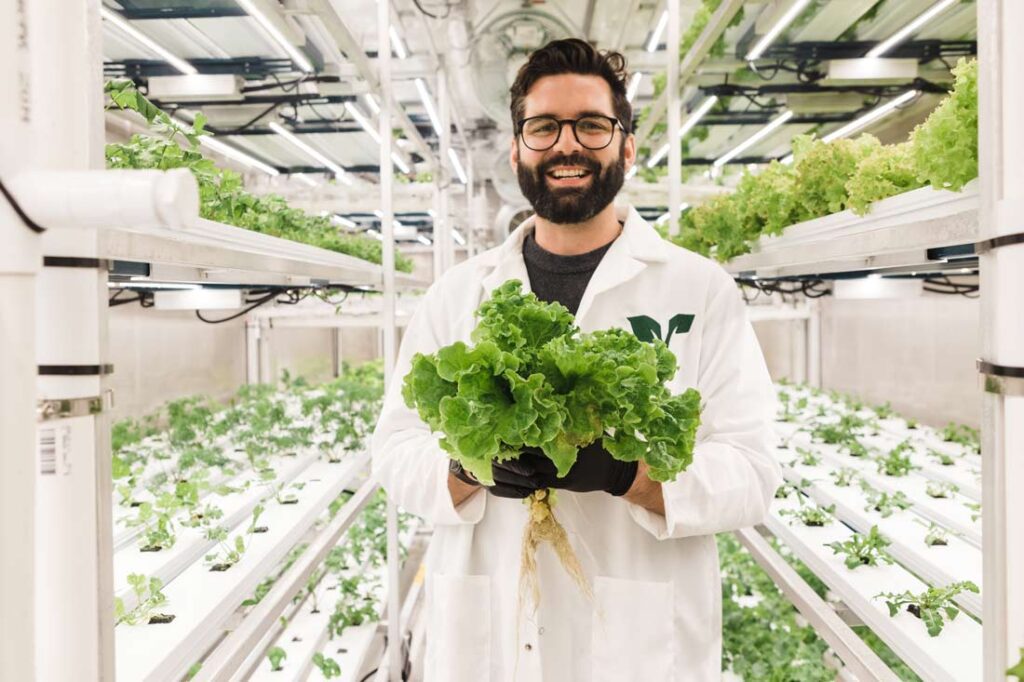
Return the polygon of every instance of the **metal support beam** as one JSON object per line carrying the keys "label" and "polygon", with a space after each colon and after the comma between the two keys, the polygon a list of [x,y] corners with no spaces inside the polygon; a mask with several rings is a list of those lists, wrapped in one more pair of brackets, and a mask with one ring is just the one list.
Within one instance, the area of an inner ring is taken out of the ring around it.
{"label": "metal support beam", "polygon": [[681,180],[681,167],[682,153],[679,137],[681,118],[679,91],[680,29],[680,13],[679,0],[667,0],[668,20],[668,66],[666,92],[668,96],[667,102],[669,151],[668,156],[668,188],[669,220],[668,231],[671,236],[678,235],[680,230]]}
{"label": "metal support beam", "polygon": [[[1020,494],[1024,477],[1024,396],[999,378],[983,376],[982,421],[983,564],[984,680],[991,682],[1005,679],[1005,670],[1017,662],[1019,648],[1024,646],[1024,498]],[[1018,27],[1024,24],[1024,5],[1016,0],[981,0],[976,10],[981,50],[979,76],[979,166],[981,186],[980,238],[987,239],[1019,232],[1024,202],[1024,143],[1019,124],[1024,114],[1024,93],[1019,86],[1019,69],[1024,57],[1024,41],[1020,41]],[[1018,369],[1024,367],[1024,321],[1018,293],[1024,289],[1024,243],[988,250],[980,255],[981,298],[981,361]]]}

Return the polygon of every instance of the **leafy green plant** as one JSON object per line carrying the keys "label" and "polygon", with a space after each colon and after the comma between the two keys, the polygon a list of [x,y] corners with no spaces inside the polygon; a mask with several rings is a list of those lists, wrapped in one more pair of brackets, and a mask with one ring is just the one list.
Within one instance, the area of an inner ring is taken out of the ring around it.
{"label": "leafy green plant", "polygon": [[1020,647],[1019,654],[1020,658],[1016,664],[1006,670],[1006,675],[1016,677],[1020,681],[1024,681],[1024,647]]}
{"label": "leafy green plant", "polygon": [[908,475],[912,470],[921,468],[913,464],[910,455],[913,451],[913,447],[909,441],[903,441],[890,451],[887,455],[879,457],[876,460],[879,472],[887,476],[896,477],[900,477]]}
{"label": "leafy green plant", "polygon": [[831,472],[835,485],[841,487],[849,487],[857,478],[857,472],[855,469],[848,467],[841,467]]}
{"label": "leafy green plant", "polygon": [[147,578],[144,574],[132,573],[126,578],[136,598],[136,605],[132,610],[127,610],[123,600],[119,597],[115,598],[115,622],[119,624],[124,623],[130,625],[134,625],[144,621],[148,622],[153,621],[168,622],[174,618],[163,614],[154,614],[155,609],[166,603],[167,599],[161,590],[163,586],[161,579],[155,576]]}
{"label": "leafy green plant", "polygon": [[913,147],[909,142],[895,145],[884,145],[866,157],[860,160],[853,174],[846,182],[845,187],[849,196],[848,203],[851,209],[858,215],[866,215],[871,204],[880,200],[922,187],[925,183],[918,179],[918,168],[915,162]]}
{"label": "leafy green plant", "polygon": [[964,505],[972,512],[971,517],[972,523],[977,521],[982,517],[981,510],[982,508],[981,503],[969,502],[964,502]]}
{"label": "leafy green plant", "polygon": [[868,456],[870,452],[868,448],[855,438],[851,438],[845,442],[840,447],[840,449],[853,457],[863,458]]}
{"label": "leafy green plant", "polygon": [[868,499],[868,504],[863,508],[867,511],[875,511],[880,513],[883,518],[887,518],[895,512],[909,509],[912,505],[912,503],[901,490],[891,494],[875,489],[865,481],[861,481],[861,487]]}
{"label": "leafy green plant", "polygon": [[798,462],[805,466],[816,466],[821,463],[822,459],[820,455],[812,450],[798,447],[796,449],[799,456],[794,462]]}
{"label": "leafy green plant", "polygon": [[937,546],[944,546],[948,545],[949,531],[933,522],[925,523],[919,519],[915,519],[915,522],[928,529],[924,538],[925,544],[930,547]]}
{"label": "leafy green plant", "polygon": [[944,452],[934,449],[928,449],[928,455],[941,465],[946,466],[951,466],[955,464],[956,460],[954,457]]}
{"label": "leafy green plant", "polygon": [[937,498],[949,498],[955,493],[959,491],[959,487],[953,483],[941,481],[928,481],[926,485],[926,492],[930,497]]}
{"label": "leafy green plant", "polygon": [[941,436],[944,441],[956,443],[971,448],[976,452],[980,452],[980,435],[978,431],[966,425],[960,424],[950,423],[941,431]]}
{"label": "leafy green plant", "polygon": [[913,161],[918,171],[919,179],[937,188],[958,191],[968,182],[978,176],[978,117],[977,86],[978,68],[977,61],[961,59],[953,70],[955,80],[952,92],[936,108],[925,121],[916,127],[910,138]]}
{"label": "leafy green plant", "polygon": [[888,419],[893,417],[895,413],[890,403],[886,401],[886,403],[874,407],[873,410],[878,418],[879,419]]}
{"label": "leafy green plant", "polygon": [[330,679],[341,676],[341,669],[339,665],[333,658],[325,656],[320,652],[316,652],[313,657],[313,663],[321,672],[325,679]]}
{"label": "leafy green plant", "polygon": [[[126,143],[109,144],[106,148],[107,167],[114,169],[159,169],[188,168],[196,178],[200,192],[200,213],[204,218],[346,254],[380,264],[382,256],[382,243],[365,235],[341,232],[326,216],[313,216],[289,207],[285,200],[275,195],[257,196],[245,191],[240,175],[232,171],[218,168],[201,154],[199,139],[206,134],[204,116],[198,115],[191,126],[179,124],[139,93],[130,81],[111,81],[105,86],[113,108],[134,111],[142,115],[158,135],[135,135]],[[412,261],[396,252],[396,269],[411,273]]]}
{"label": "leafy green plant", "polygon": [[887,592],[878,594],[874,597],[884,599],[891,616],[895,616],[903,608],[924,622],[929,635],[934,637],[941,633],[946,621],[953,621],[960,611],[952,599],[965,591],[980,593],[978,586],[970,581],[958,581],[944,587],[930,587],[921,593],[915,594],[909,591],[898,593]]}
{"label": "leafy green plant", "polygon": [[868,534],[854,533],[849,540],[832,542],[826,544],[836,554],[842,554],[846,557],[844,562],[847,568],[854,569],[864,565],[877,566],[879,562],[893,564],[892,558],[884,551],[891,543],[888,539],[881,535],[877,526],[872,526]]}
{"label": "leafy green plant", "polygon": [[794,159],[793,165],[796,173],[796,184],[799,189],[800,214],[804,220],[842,211],[849,207],[849,196],[846,185],[861,161],[882,148],[877,139],[866,134],[854,139],[838,139],[828,143],[817,141],[811,136],[801,135],[794,138],[792,144]]}
{"label": "leafy green plant", "polygon": [[907,430],[916,430],[920,423],[916,420],[911,418],[905,419],[906,425]]}
{"label": "leafy green plant", "polygon": [[835,505],[831,505],[824,507],[817,505],[803,505],[796,509],[785,509],[778,512],[782,516],[790,516],[807,526],[812,527],[821,527],[826,525],[831,522],[835,511]]}
{"label": "leafy green plant", "polygon": [[271,666],[271,670],[275,672],[283,669],[283,661],[287,658],[287,654],[285,650],[279,646],[275,646],[267,651],[267,658]]}

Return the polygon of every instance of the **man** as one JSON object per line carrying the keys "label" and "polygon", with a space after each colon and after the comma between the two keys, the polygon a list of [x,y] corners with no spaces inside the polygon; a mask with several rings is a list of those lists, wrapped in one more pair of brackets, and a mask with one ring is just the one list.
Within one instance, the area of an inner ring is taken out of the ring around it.
{"label": "man", "polygon": [[[612,202],[636,156],[623,57],[598,52],[581,40],[560,40],[539,49],[520,70],[511,90],[514,130],[510,161],[536,214],[517,228],[504,244],[455,267],[429,289],[409,325],[372,445],[375,476],[401,506],[435,524],[426,577],[428,621],[425,672],[428,682],[538,681],[551,682],[718,680],[720,676],[721,592],[714,534],[761,522],[781,478],[769,450],[774,397],[762,356],[733,281],[716,263],[666,242],[631,208],[616,209]],[[405,407],[399,391],[413,355],[469,338],[476,308],[497,285],[519,278],[544,300],[557,300],[573,311],[583,332],[616,327],[631,329],[642,339],[662,338],[676,355],[680,369],[669,385],[674,393],[696,386],[705,401],[693,464],[673,482],[658,484],[647,479],[644,465],[616,462],[598,446],[587,447],[566,477],[557,480],[544,457],[529,452],[494,468],[495,486],[486,488],[449,460],[415,412]],[[551,549],[542,544],[538,554],[541,599],[538,611],[526,607],[518,618],[520,543],[528,512],[520,499],[547,485],[560,488],[556,511],[594,589],[589,602],[569,579]]]}

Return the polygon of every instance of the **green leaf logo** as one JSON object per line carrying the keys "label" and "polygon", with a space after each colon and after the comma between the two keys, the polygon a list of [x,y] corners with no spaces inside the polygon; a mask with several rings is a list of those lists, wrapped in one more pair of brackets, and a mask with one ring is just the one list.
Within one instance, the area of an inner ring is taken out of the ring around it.
{"label": "green leaf logo", "polygon": [[[655,339],[662,339],[662,331],[660,323],[646,315],[640,315],[627,318],[634,334],[640,341],[651,342]],[[688,333],[695,318],[694,314],[684,314],[680,313],[671,317],[668,324],[667,335],[664,339],[667,346],[675,333]]]}

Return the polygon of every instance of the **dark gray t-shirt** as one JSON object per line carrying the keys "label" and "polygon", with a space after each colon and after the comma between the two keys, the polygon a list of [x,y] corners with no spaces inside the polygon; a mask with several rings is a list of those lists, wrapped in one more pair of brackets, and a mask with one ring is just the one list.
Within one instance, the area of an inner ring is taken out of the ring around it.
{"label": "dark gray t-shirt", "polygon": [[575,315],[587,285],[595,270],[614,241],[592,251],[583,254],[568,256],[557,255],[547,251],[537,244],[533,232],[529,232],[523,243],[523,255],[530,282],[530,287],[540,300],[546,302],[557,302],[565,306]]}

